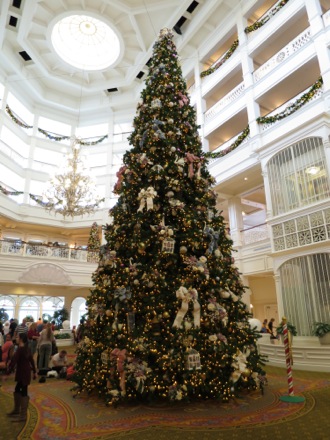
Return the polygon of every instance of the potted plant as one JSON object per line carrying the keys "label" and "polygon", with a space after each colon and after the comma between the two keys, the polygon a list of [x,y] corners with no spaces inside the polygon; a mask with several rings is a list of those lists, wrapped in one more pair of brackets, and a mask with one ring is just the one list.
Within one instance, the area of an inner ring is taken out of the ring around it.
{"label": "potted plant", "polygon": [[55,321],[55,326],[59,329],[61,329],[63,326],[63,322],[69,319],[69,312],[63,307],[62,309],[55,311],[53,317],[52,316],[52,321]]}
{"label": "potted plant", "polygon": [[321,322],[315,322],[313,325],[312,331],[312,335],[318,337],[321,345],[330,345],[330,324]]}

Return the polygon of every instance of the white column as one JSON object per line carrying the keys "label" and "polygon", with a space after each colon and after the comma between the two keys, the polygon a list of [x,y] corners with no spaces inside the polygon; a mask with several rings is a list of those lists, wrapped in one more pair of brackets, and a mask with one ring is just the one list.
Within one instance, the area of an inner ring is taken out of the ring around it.
{"label": "white column", "polygon": [[325,148],[326,165],[327,171],[327,175],[330,176],[330,141],[329,137],[324,137],[323,140],[323,144]]}
{"label": "white column", "polygon": [[305,0],[305,5],[311,29],[311,33],[313,38],[317,56],[320,68],[320,72],[323,79],[325,89],[327,90],[330,89],[330,57],[329,50],[327,46],[327,40],[325,36],[324,24],[323,22],[321,5],[319,0]]}
{"label": "white column", "polygon": [[250,126],[250,138],[260,134],[259,125],[256,120],[260,115],[260,109],[259,105],[255,102],[254,95],[254,84],[253,73],[254,69],[253,60],[248,53],[248,39],[246,34],[244,30],[247,25],[247,19],[240,14],[237,18],[237,27],[238,31],[239,47],[241,55],[241,61],[242,71],[245,88],[245,96],[247,109],[249,128]]}
{"label": "white column", "polygon": [[[204,138],[204,113],[206,109],[206,103],[202,96],[201,78],[200,75],[203,68],[203,64],[199,62],[199,56],[197,51],[196,56],[196,60],[194,68],[194,76],[195,88],[194,93],[196,101],[196,118],[197,124],[201,126],[199,132],[202,139]],[[209,150],[209,146],[208,142],[203,142],[203,151],[208,152]]]}
{"label": "white column", "polygon": [[278,311],[279,322],[281,320],[284,315],[283,300],[282,296],[282,292],[280,280],[280,275],[277,273],[275,273],[274,276],[275,285],[277,301]]}
{"label": "white column", "polygon": [[267,169],[265,164],[261,161],[262,173],[264,184],[265,195],[266,201],[266,218],[268,219],[273,216],[272,215],[273,208],[272,205],[271,193],[268,175]]}
{"label": "white column", "polygon": [[113,142],[114,136],[114,117],[111,109],[111,113],[109,117],[108,130],[108,137],[107,158],[106,174],[110,177],[106,184],[106,188],[105,197],[109,201],[106,205],[108,208],[110,205],[110,199],[111,197],[113,188],[116,183],[117,179],[116,175],[113,176],[113,160],[114,140]]}
{"label": "white column", "polygon": [[234,197],[228,200],[228,210],[229,220],[230,234],[234,244],[232,245],[235,247],[241,247],[243,243],[242,242],[242,234],[241,232],[243,228],[243,221],[242,208],[241,199],[238,197]]}
{"label": "white column", "polygon": [[8,90],[5,86],[3,97],[1,103],[0,120],[0,139],[3,125],[4,117],[5,119],[6,108],[8,96]]}

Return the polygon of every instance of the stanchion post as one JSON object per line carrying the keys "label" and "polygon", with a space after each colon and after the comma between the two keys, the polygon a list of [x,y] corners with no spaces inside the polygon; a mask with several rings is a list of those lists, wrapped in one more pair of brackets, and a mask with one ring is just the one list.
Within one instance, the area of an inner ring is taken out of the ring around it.
{"label": "stanchion post", "polygon": [[291,402],[295,403],[302,402],[306,399],[304,397],[294,396],[293,378],[292,373],[293,358],[292,353],[292,336],[291,332],[287,329],[287,319],[283,316],[282,321],[283,334],[285,354],[286,364],[287,375],[288,387],[288,396],[280,396],[280,400],[287,402]]}

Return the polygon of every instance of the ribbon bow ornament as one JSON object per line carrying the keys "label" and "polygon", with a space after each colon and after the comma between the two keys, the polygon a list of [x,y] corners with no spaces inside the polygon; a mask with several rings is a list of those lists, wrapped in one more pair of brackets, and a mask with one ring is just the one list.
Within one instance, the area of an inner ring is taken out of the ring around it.
{"label": "ribbon bow ornament", "polygon": [[[125,372],[124,365],[126,358],[126,349],[121,350],[117,348],[111,352],[110,356],[110,360],[113,361],[117,360],[116,365],[116,367],[120,377],[120,387],[123,392],[125,392]],[[112,370],[112,374],[114,372],[113,368]]]}
{"label": "ribbon bow ornament", "polygon": [[200,173],[201,163],[201,159],[197,156],[191,153],[186,153],[186,161],[188,164],[188,174],[189,178],[193,178],[194,176],[194,164],[198,165],[197,166],[197,173],[196,175],[197,179],[200,179]]}
{"label": "ribbon bow ornament", "polygon": [[119,193],[121,188],[122,183],[124,178],[125,171],[127,170],[127,166],[123,165],[116,174],[117,178],[118,178],[117,182],[114,187],[114,191],[115,193]]}
{"label": "ribbon bow ornament", "polygon": [[147,210],[152,210],[153,208],[153,199],[157,196],[157,192],[155,191],[153,187],[148,187],[147,190],[143,189],[139,192],[138,198],[140,201],[140,205],[137,211],[138,212],[142,212],[145,206],[146,206]]}
{"label": "ribbon bow ornament", "polygon": [[179,106],[182,107],[185,105],[187,105],[189,102],[189,100],[187,96],[183,94],[181,93],[183,92],[179,92],[178,94],[179,98]]}
{"label": "ribbon bow ornament", "polygon": [[192,288],[187,289],[182,285],[176,292],[177,298],[182,300],[181,307],[177,313],[176,317],[174,321],[173,326],[174,327],[180,328],[182,323],[183,319],[188,311],[189,303],[192,302],[193,304],[193,312],[194,322],[195,328],[200,327],[200,305],[198,301],[198,293],[196,289]]}

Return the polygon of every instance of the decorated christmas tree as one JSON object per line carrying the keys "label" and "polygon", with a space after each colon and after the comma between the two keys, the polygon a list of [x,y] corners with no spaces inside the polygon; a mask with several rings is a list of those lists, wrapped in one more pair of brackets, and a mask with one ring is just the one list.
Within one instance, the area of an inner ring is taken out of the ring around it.
{"label": "decorated christmas tree", "polygon": [[95,222],[94,221],[91,227],[90,233],[88,241],[88,247],[87,245],[88,251],[99,251],[101,243],[100,244],[99,228],[97,223]]}
{"label": "decorated christmas tree", "polygon": [[171,30],[164,29],[155,43],[145,87],[142,93],[129,142],[132,147],[124,156],[123,165],[119,170],[115,191],[119,196],[117,204],[110,211],[112,222],[105,226],[106,245],[101,247],[99,266],[93,276],[94,286],[87,301],[88,317],[86,324],[86,336],[77,349],[76,379],[78,392],[96,390],[110,403],[126,400],[145,400],[218,399],[226,401],[242,389],[257,389],[262,373],[261,360],[256,347],[257,334],[249,325],[249,313],[241,299],[244,289],[232,255],[232,241],[223,217],[216,210],[216,195],[212,188],[215,182],[207,168],[207,161],[203,153],[194,109],[190,104]]}

